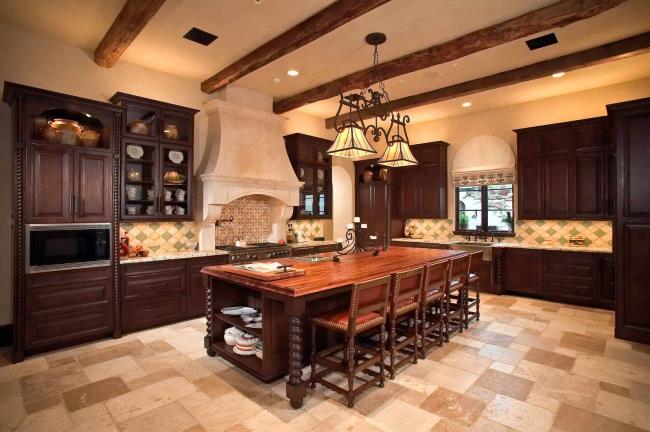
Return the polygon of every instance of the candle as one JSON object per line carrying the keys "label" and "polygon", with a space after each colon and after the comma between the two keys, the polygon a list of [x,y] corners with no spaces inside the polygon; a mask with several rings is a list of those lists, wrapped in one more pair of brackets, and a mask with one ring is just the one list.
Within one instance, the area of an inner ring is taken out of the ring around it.
{"label": "candle", "polygon": [[354,227],[355,226],[351,223],[350,223],[346,225],[347,229],[353,229]]}
{"label": "candle", "polygon": [[337,238],[336,241],[338,243],[342,243],[345,241],[341,238]]}
{"label": "candle", "polygon": [[355,223],[359,223],[360,221],[360,217],[354,217],[353,222]]}
{"label": "candle", "polygon": [[367,227],[367,224],[361,224],[361,228],[364,229],[368,228]]}
{"label": "candle", "polygon": [[376,240],[377,238],[377,236],[375,235],[371,235],[369,236],[370,240]]}

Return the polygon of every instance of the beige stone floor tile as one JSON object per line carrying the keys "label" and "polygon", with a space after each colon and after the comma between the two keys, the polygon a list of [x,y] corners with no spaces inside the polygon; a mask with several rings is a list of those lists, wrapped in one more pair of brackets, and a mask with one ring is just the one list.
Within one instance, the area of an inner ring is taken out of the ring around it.
{"label": "beige stone floor tile", "polygon": [[477,400],[481,401],[486,405],[490,403],[492,399],[498,394],[492,390],[488,389],[477,384],[473,384],[465,393],[465,396],[467,396]]}
{"label": "beige stone floor tile", "polygon": [[[453,340],[447,343],[444,343],[442,347],[436,347],[429,351],[426,357],[426,360],[435,361],[439,361],[458,347],[461,346]],[[463,334],[467,337],[467,332]]]}
{"label": "beige stone floor tile", "polygon": [[615,419],[627,424],[646,430],[650,430],[650,405],[637,401],[612,393],[604,391],[599,391],[597,397],[594,411],[599,414]]}
{"label": "beige stone floor tile", "polygon": [[487,326],[485,330],[490,331],[497,333],[504,334],[508,336],[515,337],[519,335],[523,330],[524,328],[513,325],[500,323],[498,322],[494,322]]}
{"label": "beige stone floor tile", "polygon": [[606,345],[606,339],[584,335],[571,331],[571,329],[567,329],[561,339],[559,346],[590,354],[602,355],[604,353]]}
{"label": "beige stone floor tile", "polygon": [[27,415],[21,396],[15,396],[13,397],[5,397],[0,403],[0,430],[5,431],[12,430],[20,425]]}
{"label": "beige stone floor tile", "polygon": [[487,369],[477,380],[475,384],[491,390],[497,393],[521,400],[526,400],[532,388],[534,383],[530,380],[513,375],[505,373],[492,369]]}
{"label": "beige stone floor tile", "polygon": [[550,350],[556,347],[559,342],[555,339],[542,336],[542,331],[540,331],[529,329],[525,329],[515,338],[514,342],[518,344],[526,346],[531,347]]}
{"label": "beige stone floor tile", "polygon": [[650,384],[650,368],[640,366],[594,355],[579,355],[576,359],[572,372],[576,374],[602,381],[608,382],[626,387],[632,381],[636,381],[641,383]]}
{"label": "beige stone floor tile", "polygon": [[535,319],[521,318],[514,318],[510,324],[517,327],[530,329],[538,331],[543,331],[547,327],[547,323],[534,320]]}
{"label": "beige stone floor tile", "polygon": [[526,402],[539,407],[547,410],[555,414],[559,408],[561,404],[558,400],[553,398],[544,396],[537,393],[533,391],[531,391],[526,400]]}
{"label": "beige stone floor tile", "polygon": [[561,404],[559,408],[555,419],[554,426],[556,430],[566,432],[582,431],[595,432],[641,432],[641,429],[626,424],[614,419],[597,414],[593,412],[565,404]]}
{"label": "beige stone floor tile", "polygon": [[230,368],[217,373],[216,376],[217,377],[242,394],[250,398],[254,397],[261,393],[265,392],[267,388],[272,387],[262,383],[241,370],[233,368]]}
{"label": "beige stone floor tile", "polygon": [[221,431],[241,423],[260,412],[262,408],[247,397],[237,392],[232,392],[213,400],[209,403],[188,409],[189,413],[207,430],[212,431]]}
{"label": "beige stone floor tile", "polygon": [[645,352],[634,350],[617,348],[615,347],[608,346],[605,350],[605,357],[611,359],[624,362],[638,366],[643,367],[649,367],[650,363],[650,354]]}
{"label": "beige stone floor tile", "polygon": [[486,404],[481,401],[465,395],[443,388],[439,388],[419,405],[425,410],[452,421],[463,426],[470,426],[475,423],[485,408]]}
{"label": "beige stone floor tile", "polygon": [[522,360],[525,354],[521,352],[495,345],[485,345],[479,352],[479,356],[486,358],[515,366]]}
{"label": "beige stone floor tile", "polygon": [[137,363],[149,374],[170,368],[176,365],[190,361],[190,359],[182,353],[174,349],[163,352],[136,358]]}
{"label": "beige stone floor tile", "polygon": [[398,432],[402,432],[406,430],[416,432],[421,432],[430,431],[433,426],[439,421],[439,417],[428,410],[422,409],[398,399],[388,402],[371,416],[375,421],[381,425],[384,430]]}
{"label": "beige stone floor tile", "polygon": [[533,387],[533,391],[543,396],[555,399],[559,401],[585,409],[589,410],[593,409],[599,389],[599,381],[573,374],[556,373],[548,370],[546,374],[542,375]]}
{"label": "beige stone floor tile", "polygon": [[191,382],[209,376],[213,376],[212,372],[205,368],[199,364],[193,361],[188,361],[188,362],[175,365],[173,368]]}
{"label": "beige stone floor tile", "polygon": [[502,395],[497,395],[484,411],[487,418],[521,432],[546,432],[551,428],[553,421],[553,413],[545,409]]}
{"label": "beige stone floor tile", "polygon": [[434,366],[426,375],[424,379],[426,381],[447,389],[455,391],[459,393],[464,393],[476,380],[479,376],[478,374],[469,372],[440,363]]}
{"label": "beige stone floor tile", "polygon": [[[435,383],[428,382],[423,379],[409,375],[407,372],[404,372],[396,375],[394,382],[399,385],[407,389],[413,390],[413,391],[424,394],[427,396],[435,391],[439,387]],[[436,367],[433,364],[432,367]]]}
{"label": "beige stone floor tile", "polygon": [[10,380],[19,378],[45,371],[49,369],[49,365],[45,357],[34,357],[36,358],[27,359],[20,363],[11,364],[6,366],[0,367],[0,384]]}
{"label": "beige stone floor tile", "polygon": [[72,423],[65,409],[62,405],[58,405],[55,407],[51,408],[28,415],[18,427],[12,430],[18,432],[61,432],[72,427]]}
{"label": "beige stone floor tile", "polygon": [[69,413],[70,418],[74,426],[78,426],[82,424],[86,423],[108,414],[108,411],[103,403],[97,403],[86,407]]}
{"label": "beige stone floor tile", "polygon": [[119,429],[123,432],[170,432],[183,431],[198,424],[194,418],[176,402],[173,402],[147,412],[141,415],[119,423]]}
{"label": "beige stone floor tile", "polygon": [[517,343],[518,342],[512,342],[512,343],[508,345],[508,348],[525,353],[527,353],[531,348],[531,347]]}
{"label": "beige stone floor tile", "polygon": [[138,340],[132,340],[100,349],[94,349],[84,353],[77,355],[77,359],[82,366],[86,367],[94,364],[103,362],[129,355],[138,356],[147,354],[150,350],[141,342]]}
{"label": "beige stone floor tile", "polygon": [[97,403],[102,402],[120,395],[127,394],[129,390],[125,383],[118,377],[111,377],[103,380],[84,385],[61,393],[68,411],[73,412]]}
{"label": "beige stone floor tile", "polygon": [[453,338],[453,342],[464,346],[480,349],[481,348],[485,345],[485,343],[475,339],[469,338],[464,335],[457,334]]}
{"label": "beige stone floor tile", "polygon": [[91,382],[98,381],[113,376],[120,376],[125,374],[146,373],[134,359],[129,355],[120,357],[103,362],[93,364],[84,368],[84,372],[85,374]]}
{"label": "beige stone floor tile", "polygon": [[133,391],[113,398],[105,402],[107,408],[117,423],[120,423],[187,396],[197,391],[197,388],[182,377],[174,377]]}
{"label": "beige stone floor tile", "polygon": [[[175,369],[171,368],[167,368],[156,372],[142,375],[138,374],[136,378],[126,382],[126,383],[130,390],[133,390],[151,385],[165,380],[170,378],[179,377],[183,376]],[[128,375],[124,375],[123,378]]]}
{"label": "beige stone floor tile", "polygon": [[524,358],[529,361],[560,369],[562,370],[569,371],[572,369],[576,359],[572,357],[557,353],[536,348],[531,348],[526,354]]}
{"label": "beige stone floor tile", "polygon": [[505,373],[510,374],[514,371],[515,367],[515,366],[508,364],[503,363],[496,361],[495,361],[490,365],[490,369],[492,369]]}
{"label": "beige stone floor tile", "polygon": [[67,365],[76,362],[76,358],[72,355],[68,355],[68,356],[56,358],[48,358],[46,355],[46,360],[47,360],[50,367],[51,368],[55,368],[61,366]]}
{"label": "beige stone floor tile", "polygon": [[647,404],[650,404],[650,385],[644,383],[640,383],[632,380],[629,386],[630,390],[630,397],[633,399],[638,400]]}
{"label": "beige stone floor tile", "polygon": [[168,351],[174,349],[174,347],[164,340],[156,340],[147,344],[147,346],[155,352],[160,353]]}
{"label": "beige stone floor tile", "polygon": [[630,398],[631,397],[631,393],[629,388],[610,383],[604,381],[600,381],[599,385],[601,390],[616,394],[622,396]]}
{"label": "beige stone floor tile", "polygon": [[118,432],[119,430],[117,426],[114,422],[112,418],[109,414],[105,414],[105,415],[98,417],[87,422],[66,430],[66,432]]}
{"label": "beige stone floor tile", "polygon": [[485,329],[471,329],[464,333],[468,337],[478,340],[486,344],[497,345],[505,347],[515,340],[515,337],[495,332]]}
{"label": "beige stone floor tile", "polygon": [[57,405],[61,401],[60,394],[65,391],[88,383],[89,381],[85,375],[80,364],[73,362],[54,368],[20,378],[22,393],[26,408],[28,412],[34,412]]}
{"label": "beige stone floor tile", "polygon": [[387,380],[383,388],[375,386],[362,393],[355,399],[354,406],[354,410],[360,414],[365,416],[369,416],[377,410],[382,409],[383,404],[391,400],[397,399],[400,394],[407,389],[393,381]]}
{"label": "beige stone floor tile", "polygon": [[212,399],[211,397],[201,391],[196,392],[191,394],[185,397],[178,400],[178,403],[182,406],[187,410],[209,403]]}
{"label": "beige stone floor tile", "polygon": [[483,358],[478,355],[478,349],[464,346],[456,349],[441,360],[440,362],[449,366],[453,367],[477,374],[483,373],[491,365],[492,360]]}

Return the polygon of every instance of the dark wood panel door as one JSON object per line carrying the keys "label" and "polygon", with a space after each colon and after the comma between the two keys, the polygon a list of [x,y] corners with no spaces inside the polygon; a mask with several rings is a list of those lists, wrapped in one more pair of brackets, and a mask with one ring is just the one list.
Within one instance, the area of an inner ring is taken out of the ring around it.
{"label": "dark wood panel door", "polygon": [[355,215],[359,217],[363,223],[371,224],[373,216],[372,199],[372,192],[373,194],[372,184],[366,183],[357,183],[355,190],[356,194],[355,199]]}
{"label": "dark wood panel door", "polygon": [[26,205],[25,223],[62,223],[73,222],[73,148],[60,145],[40,144],[28,145],[27,170]]}
{"label": "dark wood panel door", "polygon": [[523,159],[519,160],[518,173],[518,202],[519,208],[518,217],[524,219],[544,219],[544,160],[539,158],[534,159]]}
{"label": "dark wood panel door", "polygon": [[446,170],[436,166],[424,166],[419,169],[418,184],[418,191],[420,195],[420,218],[434,219],[447,218],[447,212],[446,205],[447,199],[446,174]]}
{"label": "dark wood panel door", "polygon": [[573,138],[576,152],[586,152],[601,151],[605,146],[607,141],[606,124],[606,117],[604,117],[576,124],[573,128],[574,137]]}
{"label": "dark wood panel door", "polygon": [[573,133],[571,126],[566,125],[564,126],[555,127],[545,130],[543,134],[544,138],[544,148],[546,156],[567,156],[571,153]]}
{"label": "dark wood panel door", "polygon": [[616,270],[616,321],[615,336],[650,344],[650,290],[648,288],[648,256],[650,252],[650,169],[650,98],[608,106],[608,110],[613,119],[614,130],[617,152],[617,194],[615,244]]}
{"label": "dark wood panel door", "polygon": [[598,274],[596,258],[597,254],[545,251],[543,259],[544,278],[543,291],[544,298],[591,306],[595,306],[597,302],[597,284]]}
{"label": "dark wood panel door", "polygon": [[389,188],[387,184],[383,183],[372,184],[372,208],[374,209],[372,223],[368,228],[370,233],[374,232],[384,236],[384,243],[387,244],[389,235],[389,216],[388,212],[389,204]]}
{"label": "dark wood panel door", "polygon": [[617,172],[616,174],[617,167],[616,154],[613,152],[608,152],[605,156],[605,160],[604,164],[605,168],[605,207],[604,212],[606,218],[614,218],[616,214],[616,201],[617,179]]}
{"label": "dark wood panel door", "polygon": [[532,158],[541,157],[544,155],[543,136],[543,132],[540,130],[535,130],[533,131],[529,131],[518,133],[517,140],[517,156],[520,158]]}
{"label": "dark wood panel door", "polygon": [[218,256],[206,258],[187,259],[187,310],[188,318],[203,316],[206,312],[206,292],[209,285],[209,278],[201,272],[202,267],[226,264],[228,260],[228,255]]}
{"label": "dark wood panel door", "polygon": [[574,194],[575,216],[578,217],[595,219],[604,217],[606,200],[603,190],[604,182],[603,169],[604,169],[602,153],[582,153],[576,155],[574,176],[575,180]]}
{"label": "dark wood panel door", "polygon": [[76,148],[74,169],[75,175],[75,198],[76,210],[75,220],[79,222],[110,222],[112,218],[112,197],[113,183],[112,179],[113,165],[113,156],[104,152]]}
{"label": "dark wood panel door", "polygon": [[599,306],[609,309],[614,309],[615,297],[615,278],[614,257],[610,254],[600,256],[600,289],[598,298],[599,300]]}
{"label": "dark wood panel door", "polygon": [[511,249],[506,252],[505,264],[506,284],[506,290],[510,292],[528,294],[537,296],[541,296],[543,291],[543,256],[542,252],[533,250],[523,250]]}
{"label": "dark wood panel door", "polygon": [[571,217],[572,211],[571,170],[571,162],[569,158],[563,157],[545,159],[545,171],[544,175],[545,179],[544,193],[545,209],[545,217],[562,219]]}
{"label": "dark wood panel door", "polygon": [[400,174],[401,188],[400,200],[402,217],[406,219],[411,218],[416,218],[420,216],[420,196],[421,196],[418,185],[418,177],[419,171],[415,168],[404,168]]}

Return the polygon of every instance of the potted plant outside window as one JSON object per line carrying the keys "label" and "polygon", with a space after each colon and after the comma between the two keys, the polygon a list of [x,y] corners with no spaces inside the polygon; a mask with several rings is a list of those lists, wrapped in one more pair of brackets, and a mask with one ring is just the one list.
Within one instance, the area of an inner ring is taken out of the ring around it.
{"label": "potted plant outside window", "polygon": [[464,213],[460,213],[459,218],[459,229],[462,230],[467,230],[469,223],[469,218],[466,213],[462,212]]}

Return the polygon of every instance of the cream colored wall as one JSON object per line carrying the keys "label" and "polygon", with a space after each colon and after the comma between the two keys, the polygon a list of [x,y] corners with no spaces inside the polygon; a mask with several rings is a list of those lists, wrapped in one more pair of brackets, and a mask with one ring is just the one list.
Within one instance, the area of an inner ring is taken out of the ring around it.
{"label": "cream colored wall", "polygon": [[[92,54],[49,38],[0,25],[0,38],[2,45],[0,52],[0,82],[9,81],[88,98],[107,101],[117,90],[198,109],[210,96],[200,92],[199,83],[119,61],[111,70],[98,67],[92,60]],[[10,107],[2,102],[0,106],[0,144],[6,156],[0,161],[0,194],[3,198],[0,202],[0,238],[5,239],[5,253],[0,254],[0,325],[12,322],[12,250],[10,243],[12,236],[12,206],[13,182],[12,175]],[[197,123],[197,130],[201,130],[201,125]]]}
{"label": "cream colored wall", "polygon": [[606,105],[650,96],[650,76],[648,78],[580,92],[477,112],[472,112],[464,115],[411,125],[408,132],[412,143],[421,143],[440,140],[450,143],[448,150],[448,163],[449,171],[448,217],[453,219],[455,211],[455,198],[451,181],[451,165],[454,157],[461,145],[471,138],[481,135],[494,135],[506,140],[516,154],[516,134],[512,131],[515,129],[606,115]]}
{"label": "cream colored wall", "polygon": [[[345,236],[345,226],[354,216],[354,163],[349,159],[334,156],[332,170],[333,198],[333,207],[331,227],[325,226],[326,235],[330,240]],[[288,119],[283,128],[285,135],[298,132],[326,139],[334,140],[336,136],[336,131],[324,128],[324,120],[295,110],[283,115]]]}

